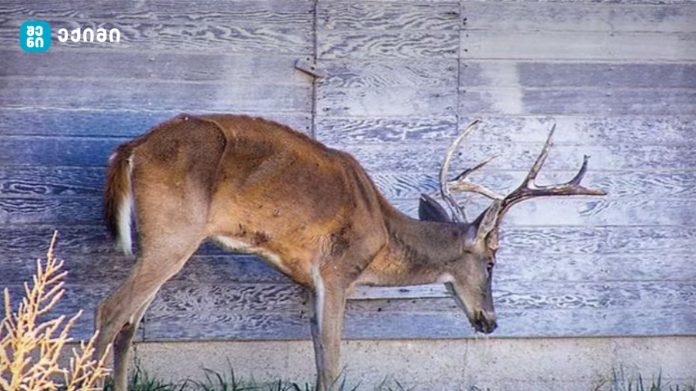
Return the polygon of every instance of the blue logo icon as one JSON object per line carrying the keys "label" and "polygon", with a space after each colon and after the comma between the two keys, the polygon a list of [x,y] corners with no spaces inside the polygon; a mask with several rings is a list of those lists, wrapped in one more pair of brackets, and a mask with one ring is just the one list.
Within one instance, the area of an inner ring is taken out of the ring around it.
{"label": "blue logo icon", "polygon": [[47,21],[33,20],[28,20],[23,23],[20,28],[20,47],[26,52],[45,52],[50,48],[51,42],[51,32],[50,25]]}

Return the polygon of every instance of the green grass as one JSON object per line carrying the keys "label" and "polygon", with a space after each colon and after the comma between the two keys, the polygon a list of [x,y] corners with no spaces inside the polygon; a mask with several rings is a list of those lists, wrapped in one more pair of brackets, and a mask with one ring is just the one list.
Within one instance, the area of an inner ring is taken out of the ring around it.
{"label": "green grass", "polygon": [[696,391],[696,385],[676,385],[665,383],[661,372],[647,380],[640,374],[632,376],[627,375],[622,367],[618,370],[613,368],[611,378],[606,384],[601,385],[595,390],[620,391]]}
{"label": "green grass", "polygon": [[[179,384],[168,383],[151,377],[141,367],[137,367],[130,379],[129,390],[134,391],[313,391],[314,387],[308,383],[297,383],[289,381],[279,380],[268,383],[260,383],[241,378],[231,368],[226,374],[207,369],[203,370],[204,375],[202,381],[187,380]],[[696,383],[692,385],[678,385],[665,382],[661,373],[647,379],[641,374],[630,376],[622,369],[612,371],[610,378],[603,381],[596,387],[590,391],[696,391]],[[374,391],[415,391],[420,389],[405,386],[395,379],[384,380]],[[343,375],[335,391],[371,391],[373,388],[361,387],[359,383],[351,385]],[[471,386],[467,391],[496,391],[493,389]],[[108,382],[104,389],[106,391],[112,391],[112,385]]]}

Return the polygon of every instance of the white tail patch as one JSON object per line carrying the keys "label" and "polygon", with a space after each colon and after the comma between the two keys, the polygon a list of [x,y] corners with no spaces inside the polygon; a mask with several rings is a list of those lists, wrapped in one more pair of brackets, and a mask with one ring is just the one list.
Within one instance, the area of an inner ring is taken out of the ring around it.
{"label": "white tail patch", "polygon": [[117,222],[118,220],[118,231],[116,247],[128,256],[133,256],[131,230],[133,206],[134,204],[131,182],[132,164],[132,155],[128,159],[128,171],[127,175],[128,181],[128,191],[123,196],[118,205]]}

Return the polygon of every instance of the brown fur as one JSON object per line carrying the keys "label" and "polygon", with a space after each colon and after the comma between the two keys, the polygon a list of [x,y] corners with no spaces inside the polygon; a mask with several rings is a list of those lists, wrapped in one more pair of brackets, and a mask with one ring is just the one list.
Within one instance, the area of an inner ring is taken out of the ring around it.
{"label": "brown fur", "polygon": [[467,228],[448,222],[423,222],[405,216],[386,201],[359,163],[349,154],[329,148],[285,126],[264,119],[229,115],[181,115],[154,128],[139,138],[118,148],[108,170],[105,194],[105,216],[109,230],[117,236],[130,233],[118,232],[117,216],[120,203],[128,192],[133,193],[140,248],[138,261],[124,284],[101,304],[96,319],[99,333],[98,352],[114,341],[116,391],[122,391],[125,386],[125,367],[131,338],[143,313],[161,285],[181,268],[203,240],[214,238],[226,245],[238,246],[240,250],[259,254],[296,282],[314,291],[315,312],[312,324],[318,372],[318,390],[328,390],[339,374],[339,345],[345,299],[349,291],[357,284],[402,285],[436,282],[444,273],[458,278],[457,291],[472,308],[470,318],[489,321],[495,328],[491,297],[485,293],[485,266],[490,255],[485,249],[467,247],[464,239]]}

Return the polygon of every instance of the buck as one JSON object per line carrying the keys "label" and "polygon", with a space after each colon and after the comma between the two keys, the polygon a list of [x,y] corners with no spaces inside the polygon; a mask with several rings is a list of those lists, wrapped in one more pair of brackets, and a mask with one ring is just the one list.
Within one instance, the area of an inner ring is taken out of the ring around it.
{"label": "buck", "polygon": [[[127,279],[97,308],[96,325],[98,332],[97,353],[99,357],[113,344],[115,391],[125,391],[129,347],[138,323],[160,287],[178,272],[203,241],[210,239],[231,250],[259,255],[285,275],[310,291],[312,310],[310,325],[317,370],[316,388],[322,391],[332,389],[339,374],[339,352],[346,298],[357,285],[400,286],[444,282],[476,331],[491,334],[497,325],[491,290],[501,219],[514,204],[540,196],[605,195],[602,191],[580,185],[587,168],[587,155],[576,177],[563,185],[537,186],[535,180],[547,156],[553,130],[521,186],[505,197],[468,179],[469,175],[483,167],[487,160],[450,179],[447,171],[461,143],[478,123],[472,123],[450,144],[440,171],[440,193],[451,213],[428,195],[421,195],[418,220],[407,216],[389,204],[353,156],[326,146],[285,126],[262,119],[231,115],[182,115],[157,126],[139,138],[119,146],[110,159],[105,194],[105,218],[121,250],[131,254],[131,214],[135,216],[139,240],[139,256]],[[477,193],[492,199],[491,205],[470,222],[453,195],[458,192]]]}

